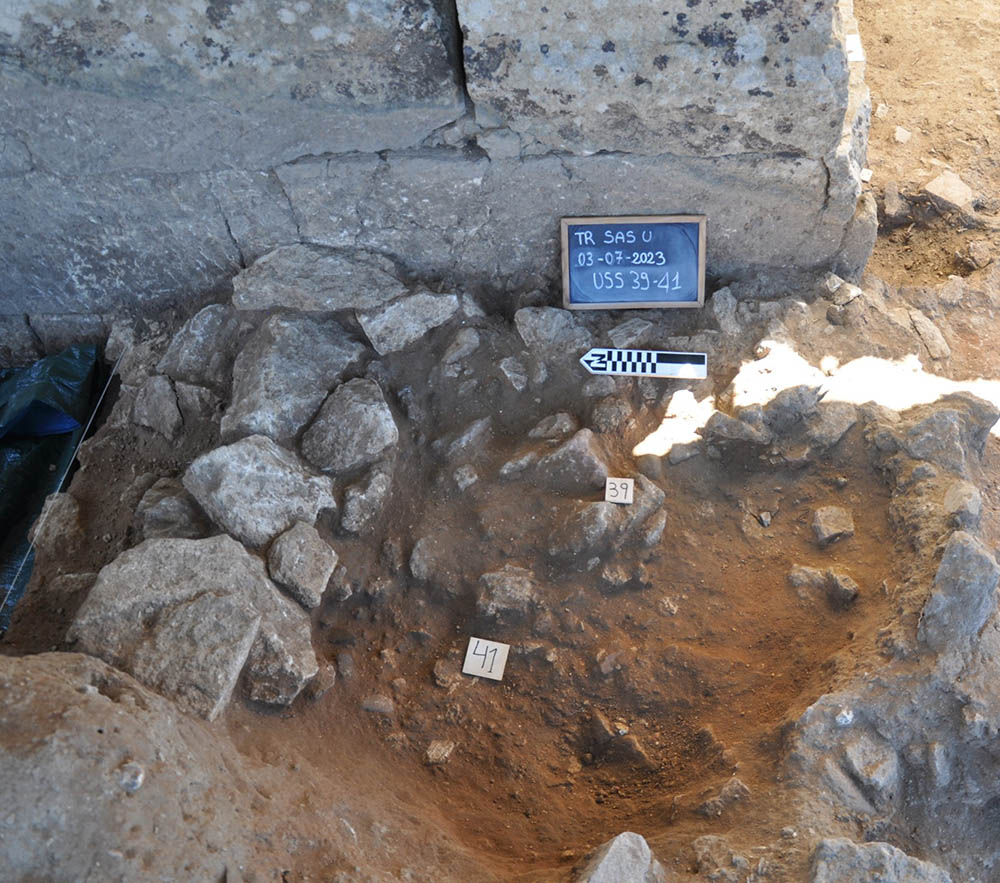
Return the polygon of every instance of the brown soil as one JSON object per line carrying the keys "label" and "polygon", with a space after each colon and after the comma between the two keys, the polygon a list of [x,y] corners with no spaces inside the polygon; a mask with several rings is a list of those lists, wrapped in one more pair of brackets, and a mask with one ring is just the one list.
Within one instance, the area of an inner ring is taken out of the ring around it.
{"label": "brown soil", "polygon": [[[1000,59],[996,45],[997,9],[994,0],[936,0],[932,2],[860,0],[854,3],[868,60],[866,79],[871,90],[873,111],[868,163],[874,174],[870,187],[879,197],[888,182],[896,182],[901,193],[919,194],[923,186],[947,168],[957,172],[976,194],[983,217],[980,224],[970,224],[955,216],[942,217],[929,207],[918,207],[916,222],[881,236],[868,270],[892,285],[938,285],[951,274],[967,275],[971,268],[961,259],[972,240],[987,239],[995,255],[1000,244]],[[896,140],[897,126],[912,133],[906,144]]]}

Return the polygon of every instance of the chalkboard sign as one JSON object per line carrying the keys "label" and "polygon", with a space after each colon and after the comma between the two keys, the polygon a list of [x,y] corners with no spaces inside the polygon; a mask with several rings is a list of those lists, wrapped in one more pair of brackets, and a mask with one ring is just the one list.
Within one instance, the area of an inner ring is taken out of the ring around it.
{"label": "chalkboard sign", "polygon": [[564,306],[569,309],[599,309],[701,307],[704,303],[706,216],[678,215],[575,218],[563,218],[561,222]]}

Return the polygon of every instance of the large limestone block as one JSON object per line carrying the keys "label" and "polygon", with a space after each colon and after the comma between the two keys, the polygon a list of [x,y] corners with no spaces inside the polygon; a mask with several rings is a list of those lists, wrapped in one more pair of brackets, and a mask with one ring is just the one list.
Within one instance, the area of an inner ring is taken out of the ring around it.
{"label": "large limestone block", "polygon": [[349,157],[299,163],[277,170],[307,239],[334,248],[354,247],[391,254],[413,272],[440,276],[457,285],[487,280],[492,284],[516,284],[541,272],[556,277],[559,271],[559,217],[577,215],[658,214],[666,207],[708,214],[710,271],[743,277],[757,267],[802,268],[824,263],[837,254],[856,205],[852,192],[830,195],[828,169],[820,159],[742,154],[730,157],[635,156],[623,163],[618,155],[556,158],[551,156],[491,161],[442,152],[433,154],[390,154],[387,158]]}
{"label": "large limestone block", "polygon": [[274,537],[288,529],[298,520],[313,525],[321,508],[335,508],[332,485],[329,479],[311,474],[300,458],[263,436],[252,436],[231,445],[220,447],[197,458],[183,475],[183,485],[216,524],[243,542],[256,547],[263,547]]}
{"label": "large limestone block", "polygon": [[248,341],[236,359],[233,369],[232,402],[221,420],[222,439],[231,440],[253,434],[265,435],[282,444],[292,444],[299,431],[316,413],[329,391],[361,357],[365,347],[349,338],[345,330],[334,320],[292,315],[276,315],[267,320]]}
{"label": "large limestone block", "polygon": [[17,658],[0,655],[0,767],[9,772],[3,781],[4,817],[0,839],[0,861],[5,879],[54,881],[167,879],[220,880],[228,867],[251,866],[254,852],[246,820],[252,816],[246,795],[252,790],[241,774],[239,756],[198,721],[177,713],[176,707],[129,676],[92,657],[74,653],[48,653]]}
{"label": "large limestone block", "polygon": [[250,697],[275,704],[289,704],[317,670],[307,614],[281,595],[267,577],[263,563],[228,536],[199,540],[165,539],[147,541],[121,555],[102,570],[67,635],[77,648],[111,663],[177,703],[187,711],[213,720],[227,703],[246,663]]}
{"label": "large limestone block", "polygon": [[96,5],[88,0],[26,0],[0,13],[4,55],[18,59],[18,66],[5,73],[5,87],[0,94],[0,117],[17,120],[29,157],[60,175],[74,174],[84,169],[181,171],[232,168],[267,168],[303,155],[396,149],[419,143],[429,132],[461,115],[464,109],[453,58],[455,37],[447,14],[432,0],[380,0],[359,4],[343,0],[311,4],[264,0],[258,3],[151,0],[143,5],[114,0]]}
{"label": "large limestone block", "polygon": [[486,3],[475,0],[458,0],[459,20],[463,30],[467,89],[477,106],[512,129],[551,148],[580,154],[602,150],[649,154],[725,155],[752,152],[822,156],[832,151],[839,140],[849,102],[849,70],[845,46],[845,28],[854,26],[847,4],[829,0],[790,0],[780,3],[748,3],[743,0],[721,0],[664,7],[639,0],[585,6],[565,0],[536,5],[524,2]]}

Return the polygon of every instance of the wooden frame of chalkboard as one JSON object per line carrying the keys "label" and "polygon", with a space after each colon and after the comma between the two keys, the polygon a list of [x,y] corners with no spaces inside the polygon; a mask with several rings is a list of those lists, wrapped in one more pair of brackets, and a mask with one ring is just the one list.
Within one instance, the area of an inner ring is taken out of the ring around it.
{"label": "wooden frame of chalkboard", "polygon": [[570,217],[561,219],[561,240],[564,308],[572,310],[672,308],[699,308],[704,306],[706,260],[705,253],[707,217],[703,215],[651,215],[635,216]]}

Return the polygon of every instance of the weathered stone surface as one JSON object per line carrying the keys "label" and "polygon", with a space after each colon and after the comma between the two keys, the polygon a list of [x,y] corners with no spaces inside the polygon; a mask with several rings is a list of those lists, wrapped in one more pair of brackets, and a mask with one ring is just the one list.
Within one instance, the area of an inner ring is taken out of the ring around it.
{"label": "weathered stone surface", "polygon": [[996,590],[1000,573],[995,557],[978,539],[963,531],[957,531],[949,538],[936,574],[932,591],[923,609],[917,636],[932,648],[940,650],[977,635],[989,616],[994,612],[997,602]]}
{"label": "weathered stone surface", "polygon": [[289,444],[320,407],[328,392],[362,356],[365,347],[351,339],[338,323],[330,319],[277,315],[269,319],[250,339],[237,357],[234,365],[232,401],[222,420],[222,438],[227,441],[251,434],[266,435],[283,444]]}
{"label": "weathered stone surface", "polygon": [[299,606],[272,591],[269,597],[260,605],[265,607],[257,636],[250,650],[244,675],[247,696],[252,700],[274,705],[289,705],[318,670],[318,663],[311,644],[309,617]]}
{"label": "weathered stone surface", "polygon": [[211,531],[211,526],[178,479],[164,478],[156,481],[143,496],[135,510],[142,539],[178,538],[196,539],[206,537]]}
{"label": "weathered stone surface", "polygon": [[990,430],[1000,416],[1000,411],[992,404],[967,393],[957,393],[943,397],[932,405],[916,409],[914,418],[899,441],[900,446],[913,458],[925,460],[964,476],[968,470],[967,456],[970,452],[981,456]]}
{"label": "weathered stone surface", "polygon": [[33,0],[4,17],[8,51],[20,59],[19,69],[10,72],[1,107],[5,117],[16,119],[35,164],[67,176],[88,168],[96,171],[156,169],[165,172],[225,168],[268,168],[304,155],[397,149],[419,143],[428,133],[461,115],[464,110],[451,54],[454,37],[446,18],[433,3],[388,4],[362,11],[343,2],[294,8],[269,0],[251,14],[239,6],[156,2],[139,8],[117,3],[110,14],[80,0],[64,4]]}
{"label": "weathered stone surface", "polygon": [[136,397],[133,409],[133,419],[137,424],[153,430],[169,440],[173,440],[180,431],[183,424],[183,419],[179,409],[173,386],[168,378],[162,375],[155,375],[147,380],[140,389]]}
{"label": "weathered stone surface", "polygon": [[263,436],[251,436],[236,443],[218,448],[197,458],[183,475],[183,484],[214,522],[243,542],[258,547],[266,545],[273,537],[289,528],[298,520],[313,524],[320,509],[335,507],[330,479],[310,474],[300,458]]}
{"label": "weathered stone surface", "polygon": [[[7,208],[0,220],[0,249],[8,257],[0,273],[5,311],[25,313],[92,312],[114,314],[141,306],[157,307],[213,288],[239,268],[239,249],[228,234],[223,216],[217,211],[209,175],[138,175],[128,172],[66,177],[36,170],[16,179],[5,179],[1,188]],[[80,156],[79,144],[94,144],[81,132],[61,144],[58,151],[66,157]],[[31,88],[29,105],[57,121],[60,115]],[[5,70],[5,86],[11,83]]]}
{"label": "weathered stone surface", "polygon": [[603,488],[608,474],[608,469],[594,435],[589,429],[581,429],[555,451],[539,460],[534,472],[539,482],[552,489],[566,493],[587,493]]}
{"label": "weathered stone surface", "polygon": [[338,560],[337,552],[327,544],[312,525],[302,522],[298,522],[273,542],[268,553],[268,567],[271,579],[288,590],[293,597],[309,610],[318,606]]}
{"label": "weathered stone surface", "polygon": [[106,323],[102,316],[73,312],[61,314],[32,315],[30,318],[31,328],[41,344],[42,350],[47,354],[55,354],[69,346],[89,343],[96,344],[104,343],[108,332]]}
{"label": "weathered stone surface", "polygon": [[222,407],[222,400],[218,395],[208,388],[177,381],[174,386],[178,406],[185,426],[190,431],[196,432],[211,425],[212,432],[217,432],[221,417]]}
{"label": "weathered stone surface", "polygon": [[364,332],[377,352],[381,355],[403,349],[420,339],[430,330],[448,321],[460,309],[457,295],[435,295],[428,292],[420,292],[399,299],[376,311],[362,311],[358,313],[358,319]]}
{"label": "weathered stone surface", "polygon": [[617,535],[621,521],[620,507],[605,500],[586,504],[572,516],[550,540],[548,550],[553,557],[568,557],[579,560],[584,553],[598,555],[607,551]]}
{"label": "weathered stone surface", "polygon": [[[827,169],[821,160],[770,155],[726,158],[670,157],[631,157],[627,166],[615,155],[561,158],[544,156],[521,160],[495,160],[437,153],[388,155],[384,160],[365,156],[339,157],[329,162],[305,161],[277,170],[301,223],[302,235],[311,241],[336,248],[352,247],[391,254],[413,271],[446,278],[455,286],[487,281],[494,285],[519,285],[541,272],[554,278],[558,275],[558,217],[565,215],[656,214],[664,204],[696,205],[714,220],[709,271],[742,279],[755,267],[801,267],[806,253],[812,266],[836,255],[855,209],[856,192],[831,191],[827,200]],[[537,235],[523,236],[523,230],[535,230]]]}
{"label": "weathered stone surface", "polygon": [[[40,874],[54,883],[71,883],[89,875],[95,879],[141,879],[153,873],[202,880],[222,879],[227,865],[251,866],[254,851],[244,822],[251,814],[247,793],[251,790],[239,769],[239,756],[196,720],[179,713],[174,705],[127,675],[92,657],[74,653],[48,653],[20,657],[0,656],[0,764],[5,770],[23,769],[25,775],[8,776],[4,784],[5,815],[0,860],[8,879],[28,880]],[[122,849],[125,830],[131,847]]]}
{"label": "weathered stone surface", "polygon": [[398,443],[399,432],[392,414],[377,383],[371,380],[358,378],[341,385],[327,398],[314,421],[302,437],[302,453],[309,462],[325,472],[340,473],[350,472],[375,463]]}
{"label": "weathered stone surface", "polygon": [[260,564],[228,536],[203,540],[149,540],[122,555],[101,570],[91,592],[80,609],[68,635],[78,649],[98,657],[135,676],[141,682],[178,702],[186,710],[213,720],[226,705],[258,631],[262,614],[256,599],[271,591]]}
{"label": "weathered stone surface", "polygon": [[666,883],[667,879],[664,869],[650,849],[645,839],[641,835],[631,832],[626,832],[617,836],[600,847],[575,879],[579,883]]}
{"label": "weathered stone surface", "polygon": [[360,534],[372,526],[383,510],[392,489],[393,473],[392,466],[386,462],[375,465],[362,481],[347,487],[344,493],[341,521],[341,529],[349,533]]}
{"label": "weathered stone surface", "polygon": [[541,601],[533,575],[528,569],[508,565],[499,571],[482,574],[478,582],[477,609],[481,614],[503,620],[523,617],[540,604]]}
{"label": "weathered stone surface", "polygon": [[527,307],[517,311],[514,318],[515,325],[522,339],[529,349],[539,357],[550,358],[562,355],[580,355],[593,345],[593,338],[589,331],[578,323],[573,314],[564,310],[550,307]]}
{"label": "weathered stone surface", "polygon": [[186,710],[212,720],[224,708],[249,656],[248,681],[254,699],[282,704],[289,703],[316,669],[308,618],[301,609],[283,597],[267,578],[263,564],[228,536],[199,540],[151,539],[121,555],[103,569],[67,634],[76,647],[115,665],[162,694],[171,697]]}
{"label": "weathered stone surface", "polygon": [[581,10],[564,1],[548,5],[540,12],[458,0],[459,18],[463,28],[467,86],[471,97],[514,130],[552,148],[579,154],[601,150],[659,154],[667,143],[674,154],[736,154],[747,150],[817,156],[832,151],[840,137],[848,107],[848,69],[844,44],[846,9],[836,5],[817,6],[800,0],[792,6],[750,8],[732,0],[707,6],[695,4],[671,15],[635,1],[624,6]]}
{"label": "weathered stone surface", "polygon": [[822,548],[854,535],[854,524],[850,512],[839,506],[826,506],[818,508],[815,512],[812,525],[817,542]]}
{"label": "weathered stone surface", "polygon": [[41,354],[38,338],[32,331],[25,315],[0,315],[0,368],[20,367],[35,361]]}
{"label": "weathered stone surface", "polygon": [[888,843],[873,843],[859,844],[845,838],[828,838],[820,841],[812,857],[810,883],[869,883],[876,880],[886,883],[951,883],[951,876],[937,865],[914,858]]}
{"label": "weathered stone surface", "polygon": [[330,312],[351,309],[369,309],[381,306],[404,295],[408,289],[399,281],[393,263],[381,255],[352,252],[337,252],[301,244],[294,244],[278,248],[261,257],[233,278],[233,303],[238,309],[253,310],[280,307],[294,310]]}
{"label": "weathered stone surface", "polygon": [[822,397],[820,388],[803,385],[797,385],[781,391],[763,407],[763,418],[767,427],[776,434],[786,433],[815,411]]}
{"label": "weathered stone surface", "polygon": [[231,308],[224,305],[214,304],[201,309],[174,335],[166,352],[156,367],[159,372],[168,375],[175,381],[183,381],[192,385],[209,387],[220,392],[229,389],[232,366],[240,336],[240,321]]}

